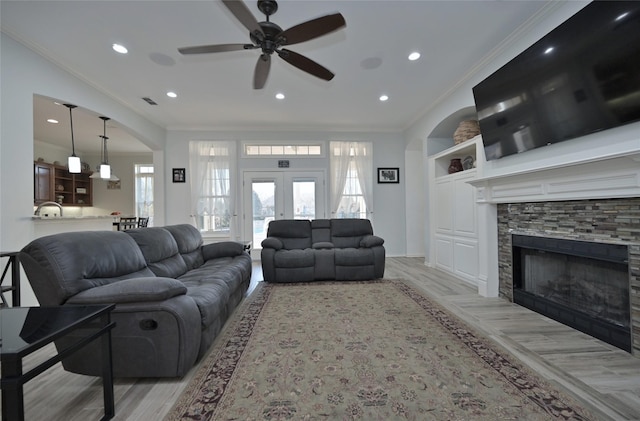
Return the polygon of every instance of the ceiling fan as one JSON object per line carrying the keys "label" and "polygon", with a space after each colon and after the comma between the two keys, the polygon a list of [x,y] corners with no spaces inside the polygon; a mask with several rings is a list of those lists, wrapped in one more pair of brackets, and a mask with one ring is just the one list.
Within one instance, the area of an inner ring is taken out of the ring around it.
{"label": "ceiling fan", "polygon": [[283,31],[280,26],[270,21],[269,17],[277,11],[278,7],[276,0],[258,0],[258,8],[266,17],[266,21],[258,22],[245,3],[239,0],[221,0],[231,12],[250,32],[251,44],[229,44],[207,45],[179,48],[179,52],[186,55],[223,52],[254,49],[261,49],[262,53],[258,59],[254,70],[253,89],[262,89],[268,77],[271,65],[271,55],[275,52],[281,58],[290,64],[318,78],[329,81],[334,77],[334,73],[312,60],[300,54],[282,47],[307,41],[325,35],[347,25],[341,13],[331,14],[304,22]]}

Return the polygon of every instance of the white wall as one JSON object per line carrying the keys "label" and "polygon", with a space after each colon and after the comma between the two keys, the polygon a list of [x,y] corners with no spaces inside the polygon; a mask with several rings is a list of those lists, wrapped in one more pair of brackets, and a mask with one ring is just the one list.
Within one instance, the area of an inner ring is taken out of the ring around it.
{"label": "white wall", "polygon": [[[170,179],[171,168],[189,168],[188,143],[192,140],[236,140],[239,146],[242,141],[321,141],[328,142],[332,140],[359,141],[371,141],[374,145],[374,170],[379,167],[399,167],[401,184],[378,184],[374,181],[373,225],[375,233],[385,239],[385,247],[389,256],[406,255],[405,226],[405,213],[404,204],[406,180],[404,157],[404,142],[399,134],[385,133],[289,132],[267,132],[185,131],[169,131],[167,136],[166,163],[167,168],[165,174],[167,185],[166,194],[172,200],[166,205],[167,223],[186,223],[191,222],[189,207],[183,204],[190,202],[189,179],[190,175],[187,169],[187,183],[172,183]],[[245,159],[239,158],[239,174],[244,170],[277,170],[277,159]],[[305,159],[290,159],[290,170],[301,169],[325,169],[328,175],[329,169],[328,157]],[[239,183],[236,196],[240,202],[242,196],[242,187]],[[240,147],[237,154],[240,157]],[[237,211],[241,211],[240,204]]]}
{"label": "white wall", "polygon": [[568,1],[566,2],[550,2],[543,14],[534,17],[510,38],[506,40],[487,56],[484,63],[479,63],[478,67],[469,73],[466,80],[460,82],[457,88],[453,89],[450,94],[439,101],[433,103],[430,109],[425,111],[422,116],[403,133],[408,141],[415,139],[424,139],[444,120],[451,115],[467,107],[475,106],[472,90],[473,87],[566,20],[590,2],[586,1]]}
{"label": "white wall", "polygon": [[[152,149],[160,150],[164,147],[165,133],[163,129],[134,113],[126,107],[31,51],[2,32],[0,40],[0,107],[2,111],[0,133],[0,246],[3,251],[19,250],[33,238],[34,226],[31,216],[33,212],[33,169],[34,147],[33,124],[33,95],[38,94],[61,99],[109,116],[129,129],[134,136]],[[23,277],[23,301],[27,306],[36,302],[25,277]]]}
{"label": "white wall", "polygon": [[[467,107],[474,106],[473,87],[581,9],[590,2],[580,1],[550,3],[545,12],[533,18],[512,37],[499,46],[476,71],[469,73],[467,80],[461,81],[458,87],[452,90],[450,94],[434,104],[403,133],[408,144],[421,138],[425,143],[425,148],[430,154],[440,149],[441,145],[427,144],[430,140],[437,141],[437,139],[427,139],[442,122],[455,113]],[[542,148],[488,162],[485,166],[481,177],[489,177],[514,173],[534,168],[561,166],[568,162],[597,160],[604,156],[620,156],[637,154],[640,149],[639,122],[621,127],[559,143]],[[412,203],[411,195],[407,195],[407,206],[418,206],[418,203]]]}

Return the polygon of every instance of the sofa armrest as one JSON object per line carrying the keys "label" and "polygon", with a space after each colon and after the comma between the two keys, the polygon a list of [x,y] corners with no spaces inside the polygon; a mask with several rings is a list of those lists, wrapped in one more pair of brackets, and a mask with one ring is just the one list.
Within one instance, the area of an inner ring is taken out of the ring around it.
{"label": "sofa armrest", "polygon": [[277,238],[273,237],[268,237],[262,241],[261,244],[262,248],[269,248],[273,249],[278,250],[282,249],[284,246],[282,242],[282,241]]}
{"label": "sofa armrest", "polygon": [[202,251],[203,257],[205,261],[223,257],[232,257],[242,255],[244,251],[243,244],[238,242],[228,241],[224,241],[222,242],[213,243],[202,246]]}
{"label": "sofa armrest", "polygon": [[187,290],[183,283],[175,279],[160,277],[146,277],[142,278],[131,278],[96,287],[90,288],[79,293],[69,298],[65,304],[91,304],[114,303],[118,304],[122,303],[143,302],[162,301],[175,296],[186,294]]}
{"label": "sofa armrest", "polygon": [[364,237],[363,237],[360,242],[360,246],[363,247],[369,248],[377,246],[381,246],[384,244],[384,240],[381,238],[377,236],[373,235],[368,235]]}
{"label": "sofa armrest", "polygon": [[334,244],[331,242],[317,242],[312,245],[313,250],[314,249],[332,249],[334,248]]}

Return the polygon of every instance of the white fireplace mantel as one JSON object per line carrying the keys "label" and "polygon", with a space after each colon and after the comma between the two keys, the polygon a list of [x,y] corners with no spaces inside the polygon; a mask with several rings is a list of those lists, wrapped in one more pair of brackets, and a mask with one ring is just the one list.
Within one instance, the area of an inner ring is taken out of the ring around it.
{"label": "white fireplace mantel", "polygon": [[[610,148],[608,152],[589,156],[576,154],[575,159],[567,159],[568,155],[551,157],[547,160],[539,160],[538,165],[523,161],[522,170],[512,168],[508,171],[494,171],[485,164],[482,174],[468,183],[476,188],[476,197],[479,232],[478,243],[482,245],[479,256],[478,293],[483,296],[497,297],[499,293],[497,218],[497,204],[506,203],[531,202],[640,197],[640,140],[634,136],[631,140],[626,142],[622,148]],[[601,143],[599,152],[607,148]]]}
{"label": "white fireplace mantel", "polygon": [[481,177],[469,183],[477,188],[477,203],[509,203],[531,201],[579,200],[588,199],[631,197],[640,197],[640,152],[629,154],[614,154],[591,159],[584,161],[572,162],[498,175]]}

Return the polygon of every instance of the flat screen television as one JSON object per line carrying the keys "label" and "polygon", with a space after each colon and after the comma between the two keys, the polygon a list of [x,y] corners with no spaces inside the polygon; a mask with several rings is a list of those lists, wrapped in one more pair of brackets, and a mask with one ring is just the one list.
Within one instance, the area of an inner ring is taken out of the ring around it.
{"label": "flat screen television", "polygon": [[473,88],[473,94],[487,160],[495,159],[619,126],[640,120],[640,1],[594,1]]}

